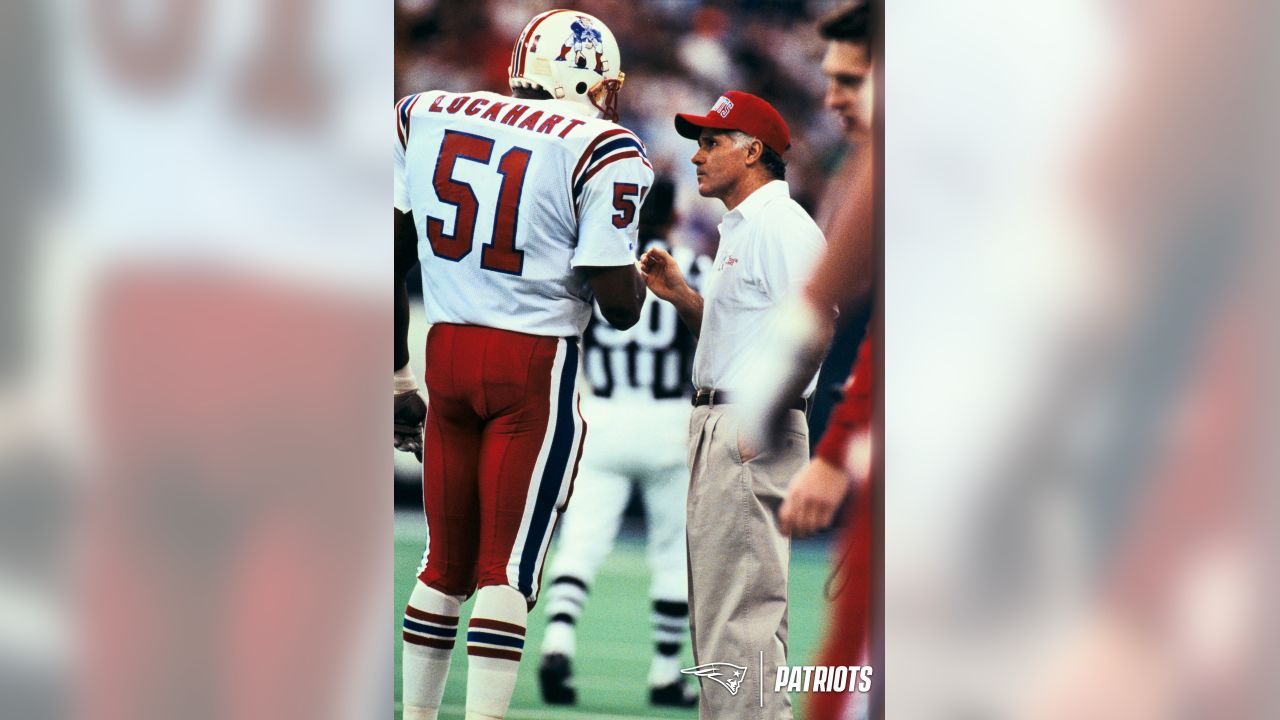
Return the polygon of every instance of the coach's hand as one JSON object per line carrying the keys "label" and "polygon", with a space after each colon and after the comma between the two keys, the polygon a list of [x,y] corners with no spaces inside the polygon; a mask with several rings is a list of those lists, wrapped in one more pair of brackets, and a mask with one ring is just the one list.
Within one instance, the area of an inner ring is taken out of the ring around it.
{"label": "coach's hand", "polygon": [[831,525],[834,516],[846,496],[851,480],[843,469],[836,467],[820,457],[815,457],[795,478],[779,511],[779,519],[781,532],[796,537],[806,537]]}
{"label": "coach's hand", "polygon": [[667,251],[654,247],[645,252],[637,263],[637,267],[648,288],[659,298],[674,305],[681,320],[690,330],[695,337],[700,336],[703,308],[703,298],[688,285],[676,260]]}
{"label": "coach's hand", "polygon": [[423,439],[424,425],[427,409],[427,403],[419,391],[415,389],[394,394],[394,446],[397,450],[413,453],[420,463],[423,458]]}
{"label": "coach's hand", "polygon": [[638,264],[640,272],[648,288],[660,298],[669,302],[676,303],[682,296],[691,291],[677,262],[667,251],[659,248],[650,248],[641,257]]}

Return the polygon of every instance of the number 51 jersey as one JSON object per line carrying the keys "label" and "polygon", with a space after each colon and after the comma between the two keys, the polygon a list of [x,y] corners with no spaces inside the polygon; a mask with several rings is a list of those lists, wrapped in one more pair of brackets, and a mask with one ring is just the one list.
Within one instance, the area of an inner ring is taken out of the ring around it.
{"label": "number 51 jersey", "polygon": [[434,91],[406,97],[398,103],[394,207],[413,214],[418,234],[418,252],[423,275],[425,312],[428,322],[477,325],[542,336],[571,337],[582,335],[591,314],[592,293],[585,268],[626,266],[635,262],[639,209],[654,177],[643,145],[633,133],[614,123],[584,115],[585,109],[566,101],[518,99],[485,91],[461,94]]}

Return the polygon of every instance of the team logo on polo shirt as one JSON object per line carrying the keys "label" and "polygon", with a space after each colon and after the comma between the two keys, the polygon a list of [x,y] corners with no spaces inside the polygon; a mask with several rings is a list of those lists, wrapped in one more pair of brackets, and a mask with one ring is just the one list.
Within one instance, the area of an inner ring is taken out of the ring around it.
{"label": "team logo on polo shirt", "polygon": [[729,663],[715,662],[701,665],[691,668],[682,669],[681,673],[709,679],[726,688],[732,696],[736,696],[747,673],[747,668]]}
{"label": "team logo on polo shirt", "polygon": [[712,107],[711,111],[719,114],[722,118],[726,118],[734,106],[734,103],[724,96],[721,96]]}

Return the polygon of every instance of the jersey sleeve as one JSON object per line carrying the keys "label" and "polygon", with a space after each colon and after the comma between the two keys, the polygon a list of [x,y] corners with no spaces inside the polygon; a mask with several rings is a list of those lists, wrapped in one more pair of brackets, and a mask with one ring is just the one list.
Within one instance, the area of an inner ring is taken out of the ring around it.
{"label": "jersey sleeve", "polygon": [[407,187],[405,180],[405,148],[398,141],[395,145],[393,196],[394,209],[407,213],[411,211]]}
{"label": "jersey sleeve", "polygon": [[409,95],[397,102],[396,107],[396,117],[397,137],[395,145],[393,193],[393,205],[395,209],[406,213],[411,211],[411,207],[406,179],[406,157],[408,134],[410,123],[410,112],[419,95]]}
{"label": "jersey sleeve", "polygon": [[572,266],[615,267],[635,262],[639,215],[644,198],[653,182],[654,174],[643,145],[636,136],[624,129],[618,128],[600,134],[587,148],[575,168],[572,191],[578,222],[577,244],[572,260]]}

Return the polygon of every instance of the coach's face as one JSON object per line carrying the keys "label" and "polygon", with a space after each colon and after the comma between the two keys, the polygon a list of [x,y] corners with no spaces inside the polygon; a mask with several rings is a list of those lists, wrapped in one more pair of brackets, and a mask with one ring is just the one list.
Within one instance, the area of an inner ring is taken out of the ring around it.
{"label": "coach's face", "polygon": [[826,106],[836,113],[847,137],[851,140],[861,139],[870,131],[871,126],[869,98],[863,96],[869,91],[868,76],[870,72],[870,58],[866,45],[840,41],[833,41],[828,44],[822,67],[827,80],[827,88],[824,100]]}
{"label": "coach's face", "polygon": [[723,199],[731,193],[748,170],[746,162],[750,148],[739,148],[727,131],[704,128],[698,140],[698,149],[690,160],[695,166],[699,193],[703,196]]}

